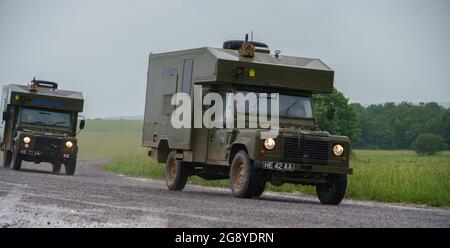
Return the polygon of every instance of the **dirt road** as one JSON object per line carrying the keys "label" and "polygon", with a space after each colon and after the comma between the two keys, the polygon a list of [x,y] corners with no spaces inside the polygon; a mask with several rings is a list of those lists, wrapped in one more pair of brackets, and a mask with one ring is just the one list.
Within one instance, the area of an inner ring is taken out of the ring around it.
{"label": "dirt road", "polygon": [[24,163],[22,172],[0,167],[0,226],[7,227],[450,227],[450,209],[434,208],[378,203],[363,201],[346,200],[338,206],[321,205],[315,197],[267,193],[257,199],[239,199],[232,197],[227,189],[188,185],[183,192],[171,192],[167,190],[164,181],[130,178],[103,171],[104,160],[79,161],[76,176],[55,175],[50,173],[51,167],[47,165],[39,165]]}

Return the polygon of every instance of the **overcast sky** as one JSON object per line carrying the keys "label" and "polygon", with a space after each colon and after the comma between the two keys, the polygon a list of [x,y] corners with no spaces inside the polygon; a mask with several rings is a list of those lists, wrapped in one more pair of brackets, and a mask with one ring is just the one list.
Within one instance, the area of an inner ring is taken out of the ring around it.
{"label": "overcast sky", "polygon": [[254,30],[254,39],[269,44],[272,51],[278,49],[285,55],[319,58],[335,70],[335,86],[354,102],[375,103],[390,101],[427,101],[450,102],[450,0],[428,0],[316,1],[218,1],[206,0],[188,1],[110,0],[98,1],[0,0],[0,86],[11,83],[27,84],[33,77],[59,82],[61,88],[82,91],[85,97],[85,113],[89,118],[125,115],[142,115],[144,108],[148,54],[207,46],[221,47],[224,40],[243,38],[245,33]]}

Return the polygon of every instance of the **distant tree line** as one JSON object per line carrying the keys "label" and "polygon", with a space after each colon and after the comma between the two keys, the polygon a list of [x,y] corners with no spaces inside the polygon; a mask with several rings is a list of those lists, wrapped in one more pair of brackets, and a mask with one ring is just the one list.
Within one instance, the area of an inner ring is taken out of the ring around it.
{"label": "distant tree line", "polygon": [[[314,98],[314,106],[316,113],[316,117],[321,128],[328,131],[333,134],[347,135],[351,138],[353,147],[361,148],[382,149],[411,149],[419,146],[415,144],[420,134],[432,134],[432,137],[438,137],[437,143],[441,142],[445,144],[444,149],[450,146],[450,110],[443,107],[434,102],[415,104],[404,102],[398,104],[390,102],[382,104],[376,104],[365,107],[360,104],[356,103],[349,104],[348,100],[339,90],[334,90],[333,94],[323,95],[316,95]],[[327,107],[330,102],[334,102],[337,110],[335,118],[331,121],[326,118]],[[429,138],[429,136],[421,137],[420,139]]]}

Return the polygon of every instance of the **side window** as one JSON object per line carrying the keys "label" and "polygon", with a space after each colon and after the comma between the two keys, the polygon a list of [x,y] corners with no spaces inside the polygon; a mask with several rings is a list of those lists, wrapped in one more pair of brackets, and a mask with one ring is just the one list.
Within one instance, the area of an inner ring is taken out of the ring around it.
{"label": "side window", "polygon": [[191,59],[188,59],[184,60],[183,74],[182,81],[182,92],[187,94],[190,95],[191,86],[192,76],[193,64],[193,60]]}

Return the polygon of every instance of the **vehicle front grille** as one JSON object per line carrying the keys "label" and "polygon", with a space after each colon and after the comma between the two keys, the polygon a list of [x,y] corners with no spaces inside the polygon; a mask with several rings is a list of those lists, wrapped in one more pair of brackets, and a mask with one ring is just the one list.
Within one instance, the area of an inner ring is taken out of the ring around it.
{"label": "vehicle front grille", "polygon": [[34,144],[34,148],[40,150],[56,150],[56,151],[61,149],[63,141],[61,139],[48,137],[41,137],[39,136],[35,138]]}
{"label": "vehicle front grille", "polygon": [[328,159],[328,155],[330,147],[328,146],[330,145],[329,141],[318,140],[301,138],[293,137],[284,137],[283,152],[284,157],[291,159],[307,159],[313,162],[318,163],[325,163]]}

